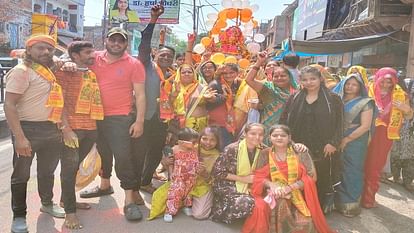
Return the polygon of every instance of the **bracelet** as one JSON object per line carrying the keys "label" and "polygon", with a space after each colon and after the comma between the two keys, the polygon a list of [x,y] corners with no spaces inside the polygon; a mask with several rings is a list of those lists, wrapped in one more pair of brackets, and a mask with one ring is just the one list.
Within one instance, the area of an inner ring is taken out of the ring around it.
{"label": "bracelet", "polygon": [[254,70],[259,71],[260,69],[260,67],[256,66],[252,66],[252,70]]}
{"label": "bracelet", "polygon": [[190,50],[186,50],[186,52],[192,53],[194,52]]}

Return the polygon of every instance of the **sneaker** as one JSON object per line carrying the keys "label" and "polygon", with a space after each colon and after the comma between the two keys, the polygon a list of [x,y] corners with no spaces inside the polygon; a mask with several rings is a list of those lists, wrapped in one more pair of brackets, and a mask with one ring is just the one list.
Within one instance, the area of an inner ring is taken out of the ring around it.
{"label": "sneaker", "polygon": [[188,216],[192,216],[193,215],[192,212],[192,208],[190,207],[184,207],[183,210],[184,214]]}
{"label": "sneaker", "polygon": [[172,215],[168,214],[164,214],[164,218],[163,218],[165,222],[170,223],[174,222],[173,221],[173,219]]}
{"label": "sneaker", "polygon": [[12,233],[28,233],[27,223],[26,222],[26,218],[24,217],[18,217],[14,218],[12,223],[11,230]]}
{"label": "sneaker", "polygon": [[53,203],[49,205],[42,205],[40,209],[41,212],[47,213],[53,216],[53,217],[60,218],[65,218],[65,213],[64,209],[56,204]]}

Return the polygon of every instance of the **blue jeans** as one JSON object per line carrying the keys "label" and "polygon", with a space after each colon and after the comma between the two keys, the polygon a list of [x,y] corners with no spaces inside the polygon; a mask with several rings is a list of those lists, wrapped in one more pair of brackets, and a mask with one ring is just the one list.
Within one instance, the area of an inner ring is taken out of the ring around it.
{"label": "blue jeans", "polygon": [[117,176],[120,181],[121,187],[125,190],[132,190],[138,188],[138,182],[134,170],[133,161],[131,155],[131,137],[128,130],[133,122],[133,117],[130,115],[118,115],[116,116],[105,116],[104,120],[100,121],[97,121],[98,136],[97,147],[102,160],[102,172],[101,177],[104,178],[109,179],[111,175],[113,162],[113,157],[115,160],[115,171]]}
{"label": "blue jeans", "polygon": [[[37,155],[37,168],[38,192],[43,205],[52,205],[54,178],[54,173],[58,163],[63,147],[61,132],[57,129],[56,124],[49,122],[32,122],[22,121],[21,124],[24,134],[31,144],[32,152],[32,157],[17,156],[14,152],[13,161],[13,172],[11,178],[12,208],[14,217],[25,217],[27,213],[26,197],[27,191],[27,183],[30,177],[30,169],[34,155]],[[13,136],[13,142],[15,139],[13,134]]]}

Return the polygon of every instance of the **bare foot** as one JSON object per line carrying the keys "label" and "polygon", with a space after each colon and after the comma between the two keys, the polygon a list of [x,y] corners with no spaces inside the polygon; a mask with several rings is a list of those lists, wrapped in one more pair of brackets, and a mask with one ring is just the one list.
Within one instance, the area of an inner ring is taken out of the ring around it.
{"label": "bare foot", "polygon": [[[91,205],[88,203],[86,203],[76,202],[76,208],[78,209],[87,210],[91,208]],[[60,202],[60,207],[64,208],[64,203],[62,202]]]}
{"label": "bare foot", "polygon": [[64,222],[64,226],[69,229],[82,229],[83,227],[80,223],[80,222],[75,213],[70,213],[72,214],[66,214],[65,220]]}
{"label": "bare foot", "polygon": [[145,202],[142,197],[140,193],[138,192],[140,191],[134,191],[133,196],[134,196],[135,204],[140,205],[144,205],[145,203]]}

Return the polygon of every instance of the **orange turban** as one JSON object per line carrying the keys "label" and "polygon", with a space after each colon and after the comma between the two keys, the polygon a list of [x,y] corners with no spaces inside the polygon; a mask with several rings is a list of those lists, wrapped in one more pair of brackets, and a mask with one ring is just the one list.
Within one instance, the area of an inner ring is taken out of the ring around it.
{"label": "orange turban", "polygon": [[26,47],[30,47],[37,43],[42,42],[46,43],[54,47],[56,46],[56,42],[54,38],[48,35],[43,35],[39,34],[41,35],[34,35],[29,38],[26,42]]}

